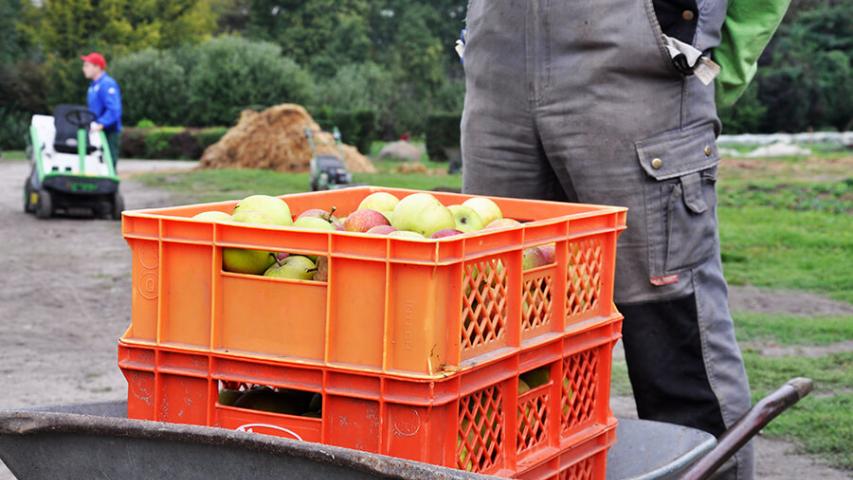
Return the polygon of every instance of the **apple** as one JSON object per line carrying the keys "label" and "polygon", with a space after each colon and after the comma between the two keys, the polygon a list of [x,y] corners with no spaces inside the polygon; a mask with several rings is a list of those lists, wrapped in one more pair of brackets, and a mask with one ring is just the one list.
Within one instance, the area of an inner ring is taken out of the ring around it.
{"label": "apple", "polygon": [[259,275],[263,274],[271,265],[275,263],[275,256],[269,252],[253,250],[230,248],[223,248],[223,267],[226,272]]}
{"label": "apple", "polygon": [[546,245],[540,246],[539,248],[542,253],[543,258],[546,264],[552,264],[556,262],[555,255],[555,245],[554,243]]}
{"label": "apple", "polygon": [[486,229],[494,229],[501,228],[514,227],[522,225],[522,223],[517,221],[513,219],[502,218],[493,221],[487,224]]}
{"label": "apple", "polygon": [[490,199],[483,197],[474,197],[465,201],[462,205],[470,208],[477,212],[485,225],[487,225],[495,220],[503,218],[503,213],[495,202]]}
{"label": "apple", "polygon": [[305,256],[297,255],[290,255],[283,261],[277,262],[268,268],[264,274],[266,277],[287,279],[300,280],[312,280],[317,269],[315,263]]}
{"label": "apple", "polygon": [[317,258],[316,262],[316,267],[317,269],[313,276],[314,281],[324,282],[328,281],[329,266],[328,257],[323,256]]}
{"label": "apple", "polygon": [[365,233],[379,235],[387,235],[396,231],[398,231],[395,228],[389,225],[380,225],[373,227]]}
{"label": "apple", "polygon": [[445,238],[459,235],[463,233],[463,232],[456,229],[445,229],[434,233],[430,238],[435,239]]}
{"label": "apple", "polygon": [[389,225],[387,218],[381,213],[375,210],[366,209],[362,210],[358,210],[349,215],[344,225],[344,230],[351,232],[357,232],[364,233],[374,227],[384,225]]}
{"label": "apple", "polygon": [[390,220],[391,215],[399,201],[398,197],[386,192],[375,192],[364,199],[357,208],[357,210],[364,210],[366,209],[378,211],[384,215]]}
{"label": "apple", "polygon": [[541,247],[531,247],[523,251],[523,258],[522,267],[525,271],[540,267],[549,264]]}
{"label": "apple", "polygon": [[191,218],[198,220],[201,220],[213,222],[232,222],[232,216],[224,212],[218,211],[207,211],[198,214]]}
{"label": "apple", "polygon": [[337,229],[329,222],[319,217],[300,217],[293,223],[293,227],[306,229],[330,231],[337,231]]}
{"label": "apple", "polygon": [[437,231],[456,228],[456,223],[453,214],[432,195],[425,193],[416,193],[403,198],[397,205],[391,216],[391,225],[399,230],[416,232],[428,238]]}
{"label": "apple", "polygon": [[518,395],[521,395],[525,393],[530,390],[531,390],[531,388],[524,380],[520,378],[518,384]]}
{"label": "apple", "polygon": [[450,210],[454,217],[456,225],[456,229],[464,233],[469,233],[475,231],[482,230],[486,225],[478,213],[470,207],[463,205],[453,205],[447,208]]}
{"label": "apple", "polygon": [[409,231],[400,230],[392,232],[387,236],[392,237],[410,239],[420,239],[422,240],[426,238],[420,233],[418,232]]}
{"label": "apple", "polygon": [[268,225],[289,226],[293,223],[289,207],[286,202],[275,197],[263,195],[253,195],[242,200],[235,206],[233,217],[234,221],[242,223],[255,223]]}
{"label": "apple", "polygon": [[333,215],[337,209],[333,206],[330,210],[325,210],[316,208],[307,210],[301,213],[297,218],[297,220],[301,218],[310,217],[319,218],[324,220],[334,225],[340,223],[339,219]]}

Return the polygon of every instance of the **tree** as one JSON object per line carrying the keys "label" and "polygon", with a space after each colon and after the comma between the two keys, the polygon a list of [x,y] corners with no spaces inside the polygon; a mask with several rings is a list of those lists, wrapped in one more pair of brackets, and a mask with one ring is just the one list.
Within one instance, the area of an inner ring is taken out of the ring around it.
{"label": "tree", "polygon": [[197,60],[189,75],[189,112],[187,122],[196,125],[230,125],[236,121],[241,110],[248,108],[263,108],[280,103],[289,102],[304,104],[310,103],[313,95],[313,82],[310,75],[289,58],[283,57],[279,46],[266,42],[252,42],[243,38],[226,36],[214,39],[198,46],[193,57]]}
{"label": "tree", "polygon": [[776,40],[763,58],[759,78],[759,100],[768,107],[763,131],[800,131],[810,128],[833,127],[837,129],[849,128],[853,112],[853,76],[851,70],[851,61],[853,57],[853,27],[849,21],[853,16],[853,4],[847,2],[828,7],[822,7],[798,12],[795,21],[783,25]]}
{"label": "tree", "polygon": [[369,56],[371,46],[365,14],[367,10],[368,0],[252,0],[247,31],[249,37],[278,43],[285,54],[316,73],[327,77],[333,75],[338,66],[366,60]]}
{"label": "tree", "polygon": [[151,47],[166,48],[189,42],[198,42],[211,34],[215,27],[215,21],[208,0],[45,0],[41,2],[24,2],[20,29],[32,43],[39,46],[45,55],[54,55],[61,59],[71,59],[88,50],[98,50],[110,55],[118,55]]}

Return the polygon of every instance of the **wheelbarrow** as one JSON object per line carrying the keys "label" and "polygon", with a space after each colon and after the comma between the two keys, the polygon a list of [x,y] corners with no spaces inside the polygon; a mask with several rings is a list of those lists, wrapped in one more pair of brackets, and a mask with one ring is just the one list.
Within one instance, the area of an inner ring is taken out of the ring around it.
{"label": "wheelbarrow", "polygon": [[[117,402],[55,407],[33,410],[0,412],[0,457],[20,480],[93,479],[97,478],[130,480],[165,478],[177,479],[232,480],[245,478],[352,479],[396,478],[401,479],[477,479],[494,478],[467,472],[348,449],[232,430],[126,419],[126,403]],[[608,453],[608,479],[662,479],[677,478],[695,480],[707,478],[773,418],[808,394],[813,386],[810,379],[794,379],[759,402],[716,441],[712,435],[693,429],[659,422],[621,419],[617,431],[618,442]]]}

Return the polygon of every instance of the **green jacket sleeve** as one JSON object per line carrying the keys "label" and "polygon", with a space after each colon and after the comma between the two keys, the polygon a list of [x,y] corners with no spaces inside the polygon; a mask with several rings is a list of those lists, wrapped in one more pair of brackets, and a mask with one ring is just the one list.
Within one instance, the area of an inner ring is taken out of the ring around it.
{"label": "green jacket sleeve", "polygon": [[790,0],[729,0],[727,14],[722,30],[721,44],[715,49],[714,60],[722,68],[716,80],[716,98],[718,107],[733,105],[756,75],[758,59],[780,24],[790,4]]}

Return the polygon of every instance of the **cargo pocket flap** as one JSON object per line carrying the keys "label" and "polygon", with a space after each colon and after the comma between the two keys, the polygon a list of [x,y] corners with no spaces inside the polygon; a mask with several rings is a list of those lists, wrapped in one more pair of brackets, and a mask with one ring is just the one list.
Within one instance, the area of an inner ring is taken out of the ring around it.
{"label": "cargo pocket flap", "polygon": [[719,163],[719,156],[715,141],[713,125],[703,125],[698,127],[666,133],[639,141],[635,145],[642,168],[652,177],[658,180],[664,180],[678,177],[708,169]]}
{"label": "cargo pocket flap", "polygon": [[681,184],[683,192],[684,203],[693,213],[698,214],[704,213],[708,208],[702,189],[702,178],[700,172],[694,172],[681,177]]}

